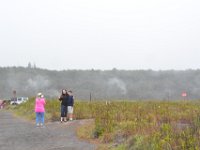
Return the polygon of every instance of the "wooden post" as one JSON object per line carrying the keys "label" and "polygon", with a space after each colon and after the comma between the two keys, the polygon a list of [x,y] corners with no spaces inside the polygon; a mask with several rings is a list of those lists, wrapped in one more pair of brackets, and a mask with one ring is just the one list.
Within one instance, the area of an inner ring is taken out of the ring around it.
{"label": "wooden post", "polygon": [[90,103],[92,100],[91,91],[90,94]]}

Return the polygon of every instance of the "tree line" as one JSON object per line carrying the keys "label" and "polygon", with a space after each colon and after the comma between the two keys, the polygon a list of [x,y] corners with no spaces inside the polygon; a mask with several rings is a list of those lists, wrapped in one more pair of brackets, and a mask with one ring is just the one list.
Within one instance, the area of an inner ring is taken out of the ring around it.
{"label": "tree line", "polygon": [[61,71],[42,69],[34,67],[0,67],[0,99],[5,98],[11,98],[14,90],[17,96],[26,96],[31,97],[36,95],[36,93],[40,91],[43,92],[46,97],[58,97],[60,93],[62,88],[70,89],[72,90],[77,100],[78,99],[87,100],[91,99],[96,100],[106,99],[131,100],[148,100],[152,99],[159,100],[170,100],[183,99],[180,93],[187,92],[187,99],[200,99],[200,70],[168,70],[164,71],[142,70],[120,70],[116,69],[108,70],[65,70]]}

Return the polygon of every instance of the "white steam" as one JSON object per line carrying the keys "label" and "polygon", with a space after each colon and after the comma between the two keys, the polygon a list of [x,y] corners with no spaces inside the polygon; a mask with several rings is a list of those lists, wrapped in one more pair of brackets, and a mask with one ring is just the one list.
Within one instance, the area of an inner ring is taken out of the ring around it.
{"label": "white steam", "polygon": [[37,90],[46,88],[50,86],[50,81],[48,80],[49,79],[43,76],[39,75],[37,76],[36,76],[33,78],[28,79],[27,82],[27,87],[33,89]]}
{"label": "white steam", "polygon": [[122,92],[120,93],[125,95],[127,92],[126,84],[121,80],[115,77],[116,78],[113,78],[109,79],[108,84],[108,85],[112,87],[117,88]]}

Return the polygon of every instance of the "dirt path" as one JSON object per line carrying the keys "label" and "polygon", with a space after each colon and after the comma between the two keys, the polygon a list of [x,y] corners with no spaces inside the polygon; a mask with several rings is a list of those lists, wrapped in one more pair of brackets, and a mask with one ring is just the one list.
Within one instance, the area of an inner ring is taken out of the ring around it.
{"label": "dirt path", "polygon": [[21,119],[14,117],[11,113],[1,110],[0,111],[0,149],[3,150],[58,150],[93,150],[95,149],[95,145],[93,145],[84,141],[81,141],[77,139],[75,132],[75,128],[81,124],[84,122],[82,121],[75,121],[64,123],[55,122],[51,123],[47,123],[45,127],[44,128],[40,128],[36,127],[34,123],[31,123]]}

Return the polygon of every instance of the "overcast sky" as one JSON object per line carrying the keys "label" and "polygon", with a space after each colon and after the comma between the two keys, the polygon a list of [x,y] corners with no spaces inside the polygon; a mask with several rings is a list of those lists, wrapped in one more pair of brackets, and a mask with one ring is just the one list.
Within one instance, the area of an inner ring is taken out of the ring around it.
{"label": "overcast sky", "polygon": [[116,68],[129,70],[142,69],[165,70],[172,69],[179,70],[200,68],[200,0],[0,0],[0,66],[27,66],[29,62],[34,63],[40,68],[60,70],[67,69],[100,69],[104,70]]}

